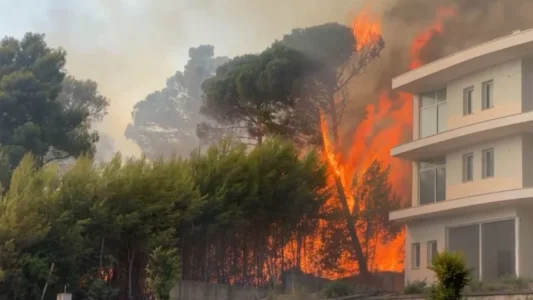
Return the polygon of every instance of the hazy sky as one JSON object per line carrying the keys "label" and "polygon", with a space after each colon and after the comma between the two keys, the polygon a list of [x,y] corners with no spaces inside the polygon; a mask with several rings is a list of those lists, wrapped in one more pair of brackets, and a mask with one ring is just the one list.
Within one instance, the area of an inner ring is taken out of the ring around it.
{"label": "hazy sky", "polygon": [[213,44],[217,55],[233,56],[249,52],[259,52],[274,40],[296,27],[303,27],[333,21],[349,24],[362,0],[0,0],[0,21],[1,35],[21,37],[27,31],[46,33],[48,43],[55,47],[61,46],[67,50],[67,70],[78,78],[89,78],[97,81],[103,94],[111,99],[110,114],[99,128],[112,137],[120,151],[127,155],[139,154],[138,146],[125,139],[123,133],[130,120],[132,106],[151,92],[164,86],[165,80],[186,63],[188,48],[202,44]]}

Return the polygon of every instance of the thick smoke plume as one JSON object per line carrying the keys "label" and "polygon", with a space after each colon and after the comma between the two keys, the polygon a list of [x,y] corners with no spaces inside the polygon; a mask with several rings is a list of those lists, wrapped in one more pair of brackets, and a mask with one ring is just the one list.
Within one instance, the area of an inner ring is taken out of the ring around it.
{"label": "thick smoke plume", "polygon": [[[392,78],[409,70],[412,56],[411,49],[414,38],[422,32],[429,29],[437,18],[440,9],[452,9],[456,12],[454,16],[446,19],[441,33],[433,33],[430,39],[420,51],[419,56],[426,63],[430,62],[467,48],[499,37],[511,34],[514,30],[525,30],[533,27],[533,15],[529,13],[533,8],[533,1],[527,0],[434,0],[430,1],[422,0],[393,0],[380,2],[376,1],[365,1],[361,7],[371,11],[377,22],[381,23],[383,36],[386,44],[380,58],[376,59],[367,69],[365,73],[354,81],[352,85],[353,100],[351,109],[358,110],[363,109],[368,104],[377,102],[382,92],[390,89]],[[359,124],[346,124],[346,136],[350,136]],[[393,102],[396,98],[396,94],[391,92],[390,97]],[[401,107],[403,103],[393,103],[396,107]],[[390,125],[386,121],[381,127]]]}

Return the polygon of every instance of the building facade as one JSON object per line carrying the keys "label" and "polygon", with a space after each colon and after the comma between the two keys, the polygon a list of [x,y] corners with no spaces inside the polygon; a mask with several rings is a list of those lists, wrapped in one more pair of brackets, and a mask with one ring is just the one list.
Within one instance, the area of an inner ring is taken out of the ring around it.
{"label": "building facade", "polygon": [[428,269],[435,255],[442,250],[458,251],[463,254],[476,279],[486,282],[495,281],[508,276],[533,277],[533,159],[533,30],[518,32],[459,52],[394,78],[392,84],[394,90],[412,93],[414,97],[413,126],[413,140],[391,150],[393,156],[413,161],[413,197],[410,207],[390,213],[390,220],[407,224],[405,265],[406,281],[424,280],[433,281],[433,272]]}

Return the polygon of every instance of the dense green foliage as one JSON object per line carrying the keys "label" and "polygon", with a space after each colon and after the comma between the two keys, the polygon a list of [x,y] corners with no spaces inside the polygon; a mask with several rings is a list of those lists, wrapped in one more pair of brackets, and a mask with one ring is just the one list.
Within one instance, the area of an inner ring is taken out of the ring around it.
{"label": "dense green foliage", "polygon": [[[44,35],[28,33],[20,40],[10,37],[3,38],[0,45],[0,182],[4,187],[8,186],[12,171],[18,164],[26,152],[30,152],[34,155],[35,161],[38,165],[42,165],[52,160],[94,152],[94,144],[99,137],[95,132],[91,132],[89,122],[92,112],[89,105],[74,105],[78,99],[67,101],[65,97],[58,97],[63,87],[69,87],[76,81],[68,77],[64,86],[66,53],[61,49],[54,49],[49,47],[44,40]],[[92,91],[96,91],[96,86],[92,85]],[[100,115],[104,110],[100,110],[96,115]]]}
{"label": "dense green foliage", "polygon": [[107,110],[110,104],[110,102],[108,98],[100,94],[98,90],[98,85],[95,81],[87,79],[88,80],[79,80],[68,74],[63,80],[61,86],[61,91],[58,96],[57,99],[66,110],[80,110],[88,112],[88,122],[95,122],[102,121],[107,114]]}
{"label": "dense green foliage", "polygon": [[463,257],[459,254],[446,251],[438,254],[433,263],[431,268],[435,273],[437,283],[432,288],[430,296],[430,299],[435,300],[459,300],[463,299],[463,290],[471,282],[470,272]]}
{"label": "dense green foliage", "polygon": [[[292,144],[273,139],[250,151],[242,145],[225,142],[208,150],[206,155],[195,154],[188,161],[180,158],[150,162],[144,159],[130,159],[125,161],[119,156],[104,165],[95,165],[90,158],[80,158],[71,169],[62,175],[54,165],[38,168],[34,157],[27,155],[14,173],[9,191],[0,199],[0,299],[33,299],[39,297],[47,280],[52,264],[54,265],[46,299],[51,299],[66,285],[79,299],[104,292],[110,299],[117,291],[122,295],[140,296],[146,284],[155,295],[164,295],[181,275],[227,282],[231,280],[268,282],[268,276],[280,276],[280,269],[258,270],[278,259],[284,243],[296,232],[304,232],[316,224],[318,211],[325,198],[325,170],[315,152],[301,158],[299,152]],[[186,253],[187,260],[180,269],[179,254]],[[211,265],[210,259],[219,259],[221,255],[226,255],[218,263],[224,265]],[[204,255],[206,250],[213,253],[207,260]]]}
{"label": "dense green foliage", "polygon": [[265,136],[274,134],[276,135],[288,133],[289,111],[301,94],[301,84],[304,77],[312,69],[313,63],[302,53],[275,42],[275,44],[259,54],[249,54],[235,58],[218,68],[215,76],[204,81],[202,87],[204,94],[202,112],[220,124],[233,129],[243,134],[242,139],[247,138],[256,143],[260,144]]}
{"label": "dense green foliage", "polygon": [[170,291],[181,277],[181,262],[177,248],[173,247],[166,249],[159,246],[154,249],[150,256],[148,264],[146,268],[146,282],[147,286],[159,300],[168,299],[170,298]]}

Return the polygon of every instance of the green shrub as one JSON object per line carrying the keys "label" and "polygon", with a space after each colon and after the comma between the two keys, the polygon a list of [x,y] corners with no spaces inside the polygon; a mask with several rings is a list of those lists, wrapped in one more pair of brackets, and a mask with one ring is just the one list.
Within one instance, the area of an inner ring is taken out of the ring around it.
{"label": "green shrub", "polygon": [[96,278],[90,285],[88,290],[87,299],[90,300],[112,300],[117,298],[119,294],[119,290],[110,286],[107,282],[100,278]]}
{"label": "green shrub", "polygon": [[404,289],[404,293],[407,294],[424,294],[426,291],[427,287],[427,283],[425,280],[421,281],[419,280],[415,280],[417,281],[409,282],[407,283]]}
{"label": "green shrub", "polygon": [[354,294],[354,290],[353,289],[350,285],[345,282],[341,281],[335,281],[328,283],[321,292],[321,295],[325,298],[329,299],[338,298],[349,296]]}
{"label": "green shrub", "polygon": [[431,268],[435,273],[437,283],[433,285],[431,290],[430,299],[435,300],[458,300],[462,299],[462,295],[464,288],[471,282],[470,272],[462,256],[456,253],[446,252],[446,251],[437,255],[437,256],[433,263]]}

